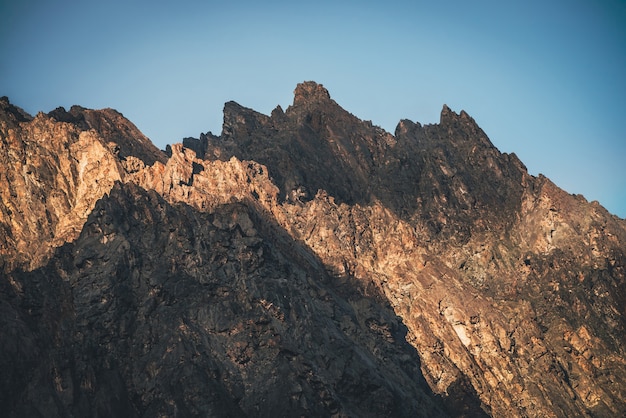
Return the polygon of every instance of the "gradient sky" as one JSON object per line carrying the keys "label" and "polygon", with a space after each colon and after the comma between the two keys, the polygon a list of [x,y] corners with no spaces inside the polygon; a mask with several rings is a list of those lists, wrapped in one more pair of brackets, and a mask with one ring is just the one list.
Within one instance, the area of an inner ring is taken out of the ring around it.
{"label": "gradient sky", "polygon": [[437,123],[444,102],[457,112],[468,111],[502,152],[515,152],[533,175],[543,173],[565,190],[601,202],[610,212],[626,218],[626,0],[525,1],[323,1],[169,1],[117,0],[101,1],[0,0],[0,95],[8,95],[11,102],[33,114],[75,104],[90,108],[112,107],[123,113],[160,147],[206,131],[220,134],[223,104],[230,99],[268,115],[278,103],[284,108],[291,104],[296,83],[309,79],[323,84],[338,103],[353,114],[393,132],[398,121],[405,118],[424,123]]}

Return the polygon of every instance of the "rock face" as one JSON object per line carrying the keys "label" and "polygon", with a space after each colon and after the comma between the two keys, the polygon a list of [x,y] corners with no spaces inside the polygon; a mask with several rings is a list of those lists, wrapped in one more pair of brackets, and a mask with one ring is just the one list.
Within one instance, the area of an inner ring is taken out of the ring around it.
{"label": "rock face", "polygon": [[3,271],[0,281],[0,408],[10,416],[408,416],[613,417],[626,412],[626,222],[580,196],[568,195],[543,176],[532,177],[514,154],[501,154],[469,115],[443,107],[440,124],[424,125],[402,119],[393,135],[344,111],[320,84],[308,82],[297,85],[293,105],[266,116],[232,102],[225,104],[223,133],[186,139],[161,153],[119,112],[73,107],[31,117],[4,98],[0,100],[0,259]]}

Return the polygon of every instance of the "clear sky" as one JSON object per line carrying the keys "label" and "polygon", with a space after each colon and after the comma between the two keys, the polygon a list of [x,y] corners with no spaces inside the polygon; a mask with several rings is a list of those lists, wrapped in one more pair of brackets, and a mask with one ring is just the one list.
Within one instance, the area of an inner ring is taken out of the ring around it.
{"label": "clear sky", "polygon": [[31,114],[76,104],[91,108],[113,107],[124,114],[161,148],[202,132],[220,133],[223,104],[230,99],[268,115],[278,103],[285,109],[291,102],[296,83],[309,79],[323,84],[338,103],[352,113],[393,133],[398,120],[405,118],[424,123],[437,123],[444,102],[457,112],[468,111],[502,152],[515,152],[534,175],[543,173],[568,192],[582,194],[589,200],[598,200],[614,214],[626,216],[626,0],[430,1],[262,1],[114,0],[102,1],[0,0],[0,93]]}

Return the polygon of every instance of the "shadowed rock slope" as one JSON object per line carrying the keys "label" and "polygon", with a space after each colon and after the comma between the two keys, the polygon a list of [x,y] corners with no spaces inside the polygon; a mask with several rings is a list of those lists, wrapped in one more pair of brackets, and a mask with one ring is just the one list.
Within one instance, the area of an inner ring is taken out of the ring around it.
{"label": "shadowed rock slope", "polygon": [[443,108],[440,123],[428,126],[402,119],[393,135],[344,111],[321,85],[308,82],[297,85],[293,105],[266,116],[231,101],[225,105],[223,130],[219,137],[209,133],[159,151],[128,121],[114,110],[60,109],[33,118],[4,99],[0,100],[0,159],[0,259],[4,268],[0,284],[0,362],[3,369],[0,408],[11,416],[498,416],[525,417],[618,416],[626,410],[626,320],[626,222],[580,196],[568,195],[543,176],[532,177],[514,154],[501,154],[469,115]]}
{"label": "shadowed rock slope", "polygon": [[418,354],[405,340],[406,328],[381,297],[366,295],[346,278],[341,285],[330,277],[315,257],[244,203],[225,204],[207,214],[184,204],[169,205],[161,196],[133,184],[116,183],[109,195],[98,202],[76,241],[59,248],[47,266],[28,272],[12,271],[12,287],[5,286],[3,369],[14,371],[2,379],[3,407],[15,416],[267,416],[333,415],[360,416],[443,416],[443,410],[420,373]]}

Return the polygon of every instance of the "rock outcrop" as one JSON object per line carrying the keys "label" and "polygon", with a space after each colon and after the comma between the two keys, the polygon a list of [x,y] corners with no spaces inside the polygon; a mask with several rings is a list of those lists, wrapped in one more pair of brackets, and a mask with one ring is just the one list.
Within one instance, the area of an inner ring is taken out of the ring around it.
{"label": "rock outcrop", "polygon": [[344,111],[320,84],[306,82],[297,86],[293,105],[266,116],[231,101],[225,105],[222,135],[205,134],[160,151],[117,111],[75,108],[30,116],[4,99],[0,100],[0,212],[2,277],[0,281],[0,365],[2,369],[0,408],[11,416],[490,416],[533,417],[618,416],[626,410],[626,223],[597,204],[566,193],[544,177],[532,177],[514,154],[501,154],[469,115],[443,107],[440,123],[428,126],[402,119],[393,135]]}

